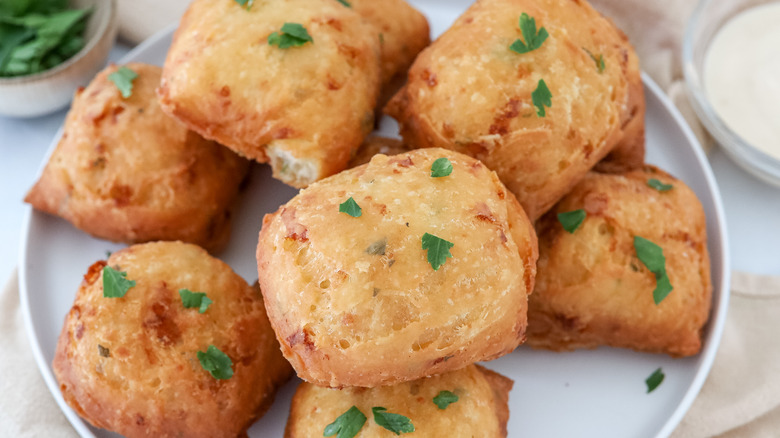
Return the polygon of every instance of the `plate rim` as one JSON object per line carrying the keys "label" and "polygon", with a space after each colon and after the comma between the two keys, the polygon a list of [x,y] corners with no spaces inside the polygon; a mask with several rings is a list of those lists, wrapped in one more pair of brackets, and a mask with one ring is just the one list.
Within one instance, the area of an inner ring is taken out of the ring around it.
{"label": "plate rim", "polygon": [[[704,176],[704,181],[711,194],[715,215],[713,223],[721,248],[720,291],[713,290],[713,295],[717,292],[717,301],[712,301],[712,309],[708,322],[710,326],[705,346],[700,353],[700,364],[682,399],[656,435],[656,438],[668,438],[679,424],[694,402],[711,370],[715,357],[720,346],[730,300],[731,259],[725,212],[720,191],[711,166],[698,140],[687,122],[665,93],[650,76],[642,71],[641,78],[643,84],[661,104],[667,113],[681,130],[694,155]],[[53,373],[53,369],[45,358],[34,325],[27,287],[27,253],[32,217],[35,213],[31,205],[26,205],[21,232],[19,256],[19,294],[25,329],[36,364],[50,393],[54,398],[60,410],[64,414],[75,431],[83,438],[96,438],[83,419],[66,404]],[[178,24],[174,23],[153,35],[121,57],[116,63],[130,63],[141,53],[165,39],[173,37]],[[62,133],[65,120],[55,134],[39,167],[36,179],[39,178]]]}

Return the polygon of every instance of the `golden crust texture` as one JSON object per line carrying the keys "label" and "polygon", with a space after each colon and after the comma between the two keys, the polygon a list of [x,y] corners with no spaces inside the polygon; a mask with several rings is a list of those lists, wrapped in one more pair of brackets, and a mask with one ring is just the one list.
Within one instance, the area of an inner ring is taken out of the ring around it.
{"label": "golden crust texture", "polygon": [[[354,11],[333,0],[286,0],[282,2],[256,2],[248,9],[231,0],[197,0],[192,3],[182,19],[165,63],[161,85],[158,92],[163,110],[206,138],[214,139],[243,155],[261,162],[270,162],[275,178],[299,188],[344,169],[354,151],[373,127],[373,111],[380,88],[380,44],[377,32]],[[313,41],[302,46],[283,49],[268,43],[268,36],[279,31],[285,22],[294,22],[305,26]]]}
{"label": "golden crust texture", "polygon": [[[278,344],[267,319],[259,290],[250,286],[226,265],[196,246],[179,242],[159,242],[132,246],[92,265],[85,276],[59,338],[53,368],[65,400],[75,411],[93,425],[114,431],[128,437],[234,437],[246,430],[270,406],[277,387],[289,377],[291,369],[280,353]],[[233,363],[234,376],[227,380],[217,380],[201,367],[196,352],[205,351],[212,344],[229,356]],[[103,298],[102,269],[106,264],[124,272],[136,284],[121,298]],[[184,308],[178,292],[182,288],[206,293],[213,302],[202,315],[196,308]]]}
{"label": "golden crust texture", "polygon": [[[386,112],[399,121],[404,140],[412,147],[444,147],[476,157],[493,170],[516,196],[532,220],[538,218],[584,177],[585,173],[610,152],[624,137],[622,129],[639,110],[640,99],[630,92],[634,83],[641,86],[637,57],[625,36],[584,1],[558,0],[478,0],[439,38],[419,55],[410,70],[407,84],[387,106]],[[509,50],[514,41],[522,38],[518,23],[521,13],[526,13],[550,33],[539,49],[522,54]],[[546,117],[539,117],[531,96],[542,79],[552,93],[552,106],[545,109]],[[603,56],[605,68],[601,73],[596,60]]]}
{"label": "golden crust texture", "polygon": [[38,181],[29,192],[25,200],[39,210],[62,217],[78,228],[97,237],[118,242],[133,243],[157,240],[181,240],[198,244],[214,251],[227,242],[230,231],[230,206],[248,169],[248,163],[228,150],[195,134],[161,112],[155,93],[161,72],[159,67],[136,63],[126,65],[138,74],[130,97],[123,99],[117,87],[107,76],[117,70],[117,66],[110,66],[97,75],[88,87],[78,92],[66,120],[62,137]]}
{"label": "golden crust texture", "polygon": [[[535,233],[521,207],[492,171],[468,156],[441,149],[422,149],[390,157],[376,154],[369,164],[354,168],[310,186],[273,214],[265,216],[257,252],[259,281],[266,299],[266,308],[285,355],[302,379],[319,385],[372,387],[411,380],[464,367],[477,361],[493,359],[510,352],[525,339],[527,295],[533,288],[538,253]],[[421,245],[421,237],[427,232],[453,243],[452,256],[434,272]],[[432,162],[441,157],[449,158],[454,169],[449,177],[431,178]],[[339,212],[340,204],[352,197],[363,210],[358,218]]]}
{"label": "golden crust texture", "polygon": [[[681,356],[697,354],[701,347],[701,331],[709,316],[712,289],[704,212],[698,198],[684,183],[653,167],[648,166],[644,169],[620,175],[590,174],[551,211],[538,221],[540,253],[536,288],[529,300],[529,320],[528,343],[531,347],[566,350],[604,345]],[[660,246],[666,259],[666,269],[674,290],[657,306],[652,298],[657,279],[637,257],[633,237],[640,236]],[[555,214],[584,208],[588,216],[573,234],[564,231]],[[661,192],[648,186],[651,177],[673,186],[672,190]]]}
{"label": "golden crust texture", "polygon": [[[508,397],[514,382],[506,377],[477,365],[471,365],[463,369],[396,385],[368,389],[364,388],[352,388],[336,389],[319,387],[305,382],[299,386],[293,400],[284,438],[304,438],[322,436],[325,427],[353,406],[357,407],[368,419],[355,438],[384,437],[392,436],[389,431],[376,424],[372,414],[372,408],[378,406],[384,407],[390,412],[403,415],[410,419],[416,430],[408,436],[431,438],[503,438],[507,436],[506,424],[509,416]],[[442,410],[432,400],[443,390],[454,392],[459,399]]]}

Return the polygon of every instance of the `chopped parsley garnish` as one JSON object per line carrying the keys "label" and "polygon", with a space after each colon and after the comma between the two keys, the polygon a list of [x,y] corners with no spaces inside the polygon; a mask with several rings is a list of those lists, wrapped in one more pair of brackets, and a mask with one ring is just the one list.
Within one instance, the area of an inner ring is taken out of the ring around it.
{"label": "chopped parsley garnish", "polygon": [[271,45],[275,45],[282,49],[286,49],[292,47],[302,46],[308,42],[313,42],[313,40],[306,29],[301,24],[288,22],[283,25],[280,32],[275,32],[268,36],[268,43]]}
{"label": "chopped parsley garnish", "polygon": [[253,5],[254,1],[255,0],[235,0],[235,2],[239,4],[241,6],[246,8],[246,10],[250,10]]}
{"label": "chopped parsley garnish", "polygon": [[70,9],[67,0],[32,1],[28,0],[0,0],[0,77],[9,77],[36,74],[57,66],[77,53],[86,45],[84,36],[87,19],[93,8],[77,9]]}
{"label": "chopped parsley garnish", "polygon": [[436,404],[439,409],[443,410],[447,408],[451,404],[456,402],[460,399],[456,394],[452,392],[447,390],[443,390],[438,393],[438,395],[433,398],[433,403]]}
{"label": "chopped parsley garnish", "polygon": [[648,180],[647,183],[648,186],[661,192],[668,191],[672,189],[674,185],[670,184],[665,184],[659,180],[654,178]]}
{"label": "chopped parsley garnish", "polygon": [[134,280],[127,280],[127,272],[121,272],[109,266],[104,266],[102,271],[103,275],[103,296],[107,298],[122,298],[128,291],[137,284]]}
{"label": "chopped parsley garnish", "polygon": [[129,68],[123,66],[114,72],[108,75],[108,79],[115,84],[120,91],[123,98],[127,98],[132,95],[133,85],[133,81],[137,78],[138,74]]}
{"label": "chopped parsley garnish", "polygon": [[591,52],[587,49],[583,48],[588,54],[595,63],[599,73],[603,73],[605,69],[605,63],[602,53],[597,56],[596,56]]}
{"label": "chopped parsley garnish", "polygon": [[558,220],[566,231],[571,234],[582,224],[585,219],[587,215],[584,209],[579,209],[574,211],[559,213],[557,215]]}
{"label": "chopped parsley garnish", "polygon": [[673,289],[667,274],[665,263],[665,258],[661,247],[650,241],[639,236],[634,236],[634,246],[638,259],[656,276],[656,287],[653,292],[654,301],[656,305],[660,304],[668,295]]}
{"label": "chopped parsley garnish", "polygon": [[206,293],[198,292],[193,292],[187,289],[180,289],[179,294],[181,298],[183,306],[186,308],[198,308],[201,314],[205,312],[213,301],[207,297]]}
{"label": "chopped parsley garnish", "polygon": [[228,356],[213,345],[209,345],[206,352],[197,351],[197,357],[203,369],[209,372],[215,379],[222,380],[230,379],[233,375],[232,362]]}
{"label": "chopped parsley garnish", "polygon": [[345,213],[351,216],[356,218],[362,216],[362,209],[351,196],[348,200],[339,205],[339,213]]}
{"label": "chopped parsley garnish", "polygon": [[347,7],[350,8],[352,7],[350,3],[348,1],[344,0],[337,0],[338,2]]}
{"label": "chopped parsley garnish", "polygon": [[326,426],[323,433],[323,437],[330,437],[338,434],[336,438],[352,438],[356,436],[365,423],[368,418],[355,406],[353,406],[341,415],[332,423]]}
{"label": "chopped parsley garnish", "polygon": [[437,178],[449,176],[452,173],[453,167],[450,161],[446,158],[442,157],[434,161],[431,167],[431,177]]}
{"label": "chopped parsley garnish", "polygon": [[98,344],[98,352],[101,357],[105,357],[106,358],[110,357],[110,351],[108,348],[101,346],[103,345]]}
{"label": "chopped parsley garnish", "polygon": [[399,414],[389,413],[385,407],[373,407],[372,410],[376,424],[398,435],[402,433],[410,433],[415,431],[414,426],[409,418]]}
{"label": "chopped parsley garnish", "polygon": [[544,27],[542,27],[537,31],[535,19],[523,12],[519,20],[519,25],[525,42],[519,39],[510,45],[510,50],[520,54],[526,53],[537,49],[541,46],[548,36],[548,33]]}
{"label": "chopped parsley garnish", "polygon": [[663,381],[665,376],[660,367],[652,373],[645,381],[647,388],[647,393],[649,393],[656,389]]}
{"label": "chopped parsley garnish", "polygon": [[427,259],[435,272],[445,263],[447,258],[451,258],[450,248],[454,247],[454,244],[429,233],[425,233],[422,237],[422,249],[427,251]]}
{"label": "chopped parsley garnish", "polygon": [[537,86],[535,90],[532,94],[532,98],[533,104],[537,109],[537,115],[540,117],[545,117],[546,115],[545,106],[550,107],[552,103],[551,101],[552,95],[544,80],[540,79]]}

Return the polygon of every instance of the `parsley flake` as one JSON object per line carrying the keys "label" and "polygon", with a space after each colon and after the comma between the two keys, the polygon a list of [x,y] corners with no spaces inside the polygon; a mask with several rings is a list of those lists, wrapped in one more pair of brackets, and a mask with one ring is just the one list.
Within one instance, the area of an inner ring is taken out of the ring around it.
{"label": "parsley flake", "polygon": [[409,418],[399,414],[389,413],[385,407],[373,407],[372,410],[376,424],[398,435],[402,433],[410,433],[415,431],[414,426]]}
{"label": "parsley flake", "polygon": [[421,238],[423,250],[427,250],[427,259],[435,272],[445,263],[447,258],[452,258],[450,251],[454,244],[429,233],[425,233]]}
{"label": "parsley flake", "polygon": [[656,305],[660,304],[668,295],[673,289],[667,274],[665,263],[665,258],[661,247],[650,241],[639,236],[634,236],[634,246],[638,259],[656,276],[656,287],[653,293],[654,301]]}
{"label": "parsley flake", "polygon": [[204,313],[213,302],[212,300],[207,297],[206,293],[198,292],[193,292],[187,289],[180,289],[179,294],[181,298],[183,306],[186,308],[199,308],[199,313]]}
{"label": "parsley flake", "polygon": [[135,286],[136,282],[133,280],[127,280],[127,272],[121,272],[109,266],[104,266],[102,271],[103,275],[103,296],[107,298],[119,298],[124,297],[128,290]]}
{"label": "parsley flake", "polygon": [[123,66],[114,72],[108,75],[108,79],[115,84],[120,91],[123,98],[129,98],[132,94],[133,86],[133,82],[139,75],[131,69]]}
{"label": "parsley flake", "polygon": [[271,45],[275,45],[282,49],[286,49],[292,47],[297,47],[302,46],[308,42],[313,42],[313,40],[306,29],[300,24],[287,22],[281,28],[281,33],[277,32],[272,33],[268,38],[268,43]]}
{"label": "parsley flake", "polygon": [[537,34],[535,19],[523,12],[519,20],[519,25],[525,42],[519,39],[510,45],[510,50],[520,54],[526,53],[537,49],[541,46],[548,36],[548,33],[544,27],[540,27]]}
{"label": "parsley flake", "polygon": [[659,180],[654,178],[648,180],[647,183],[648,186],[661,192],[669,191],[673,188],[673,184],[665,184]]}
{"label": "parsley flake", "polygon": [[647,393],[654,391],[663,381],[665,377],[664,373],[660,367],[652,373],[645,381],[647,388]]}
{"label": "parsley flake", "polygon": [[253,5],[254,1],[255,0],[236,0],[234,1],[240,5],[240,6],[245,7],[245,8],[247,11],[251,9]]}
{"label": "parsley flake", "polygon": [[338,434],[336,438],[352,438],[357,435],[357,434],[366,422],[367,418],[356,406],[353,406],[341,415],[332,423],[326,426],[323,433],[323,437],[330,437]]}
{"label": "parsley flake", "polygon": [[339,213],[345,213],[351,216],[356,218],[362,216],[362,210],[361,208],[352,197],[346,200],[346,201],[339,205]]}
{"label": "parsley flake", "polygon": [[438,395],[433,398],[433,403],[436,404],[439,409],[442,410],[446,409],[450,404],[457,402],[459,398],[456,394],[452,392],[447,390],[443,390],[438,393]]}
{"label": "parsley flake", "polygon": [[446,158],[442,157],[434,161],[431,167],[431,177],[436,178],[449,176],[452,173],[453,167],[450,161]]}
{"label": "parsley flake", "polygon": [[110,357],[110,351],[108,348],[101,346],[103,345],[98,344],[97,346],[98,348],[98,352],[101,357],[105,357],[106,358]]}
{"label": "parsley flake", "polygon": [[209,345],[206,352],[197,351],[197,357],[203,369],[209,372],[215,379],[222,380],[230,379],[233,375],[232,365],[233,365],[232,361],[229,356],[228,356],[213,345]]}
{"label": "parsley flake", "polygon": [[552,95],[544,80],[540,79],[537,86],[536,90],[532,93],[532,97],[533,105],[537,107],[537,115],[540,117],[545,117],[546,115],[545,106],[550,107],[552,103],[551,101]]}
{"label": "parsley flake", "polygon": [[336,0],[340,3],[346,7],[350,8],[352,7],[351,5],[348,1],[344,0]]}
{"label": "parsley flake", "polygon": [[585,219],[587,215],[584,209],[579,209],[574,211],[559,213],[557,216],[558,220],[566,231],[571,234],[582,224]]}
{"label": "parsley flake", "polygon": [[605,62],[602,54],[599,54],[598,57],[596,56],[591,52],[587,49],[583,48],[595,63],[599,73],[603,73],[605,69]]}

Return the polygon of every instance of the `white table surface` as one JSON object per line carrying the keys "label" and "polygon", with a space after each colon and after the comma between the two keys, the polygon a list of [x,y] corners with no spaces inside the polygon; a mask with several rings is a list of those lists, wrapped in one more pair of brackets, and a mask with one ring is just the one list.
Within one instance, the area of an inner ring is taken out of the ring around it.
{"label": "white table surface", "polygon": [[[729,232],[732,264],[732,269],[760,274],[780,275],[780,189],[757,180],[730,161],[722,151],[715,149],[709,156],[723,198]],[[50,115],[29,119],[0,118],[0,209],[0,282],[9,277],[18,260],[21,229],[27,207],[23,202],[25,194],[35,181],[38,170],[54,136],[65,117],[66,109]],[[116,61],[128,51],[129,47],[119,44],[111,51],[110,60]]]}

